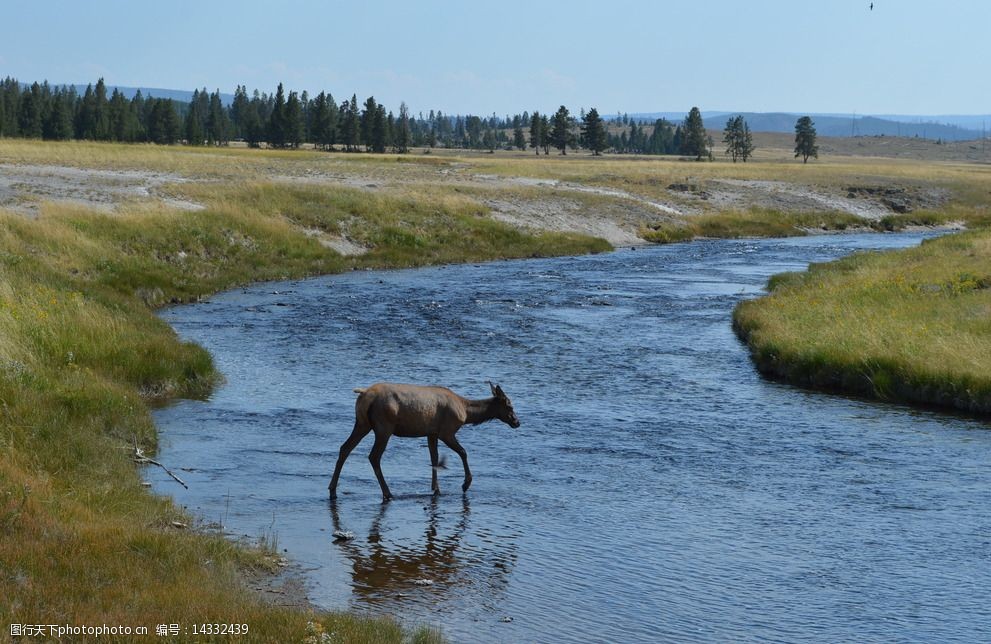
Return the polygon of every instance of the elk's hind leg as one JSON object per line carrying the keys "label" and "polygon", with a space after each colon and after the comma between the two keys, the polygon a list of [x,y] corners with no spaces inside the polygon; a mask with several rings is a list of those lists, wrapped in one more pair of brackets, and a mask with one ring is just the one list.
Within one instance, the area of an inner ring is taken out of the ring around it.
{"label": "elk's hind leg", "polygon": [[369,456],[369,460],[380,485],[383,497],[383,501],[387,501],[391,500],[391,493],[385,480],[381,470],[380,463],[381,457],[384,452],[390,438],[391,434],[387,432],[379,432],[377,429],[376,434],[375,442]]}
{"label": "elk's hind leg", "polygon": [[351,434],[342,445],[339,452],[339,456],[330,482],[328,486],[331,500],[336,498],[336,489],[341,471],[346,460],[351,452],[369,432],[371,428],[360,423],[356,422]]}
{"label": "elk's hind leg", "polygon": [[432,493],[435,495],[439,494],[440,490],[439,489],[437,471],[439,466],[438,445],[438,439],[436,435],[428,436],[428,444],[431,462],[432,482]]}

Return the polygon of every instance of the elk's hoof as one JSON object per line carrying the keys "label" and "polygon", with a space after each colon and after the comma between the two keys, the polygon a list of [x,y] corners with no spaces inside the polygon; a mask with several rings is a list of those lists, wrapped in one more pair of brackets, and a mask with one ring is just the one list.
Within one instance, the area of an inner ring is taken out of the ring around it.
{"label": "elk's hoof", "polygon": [[465,481],[462,486],[462,490],[463,492],[467,492],[471,484],[471,483],[470,479],[469,481]]}

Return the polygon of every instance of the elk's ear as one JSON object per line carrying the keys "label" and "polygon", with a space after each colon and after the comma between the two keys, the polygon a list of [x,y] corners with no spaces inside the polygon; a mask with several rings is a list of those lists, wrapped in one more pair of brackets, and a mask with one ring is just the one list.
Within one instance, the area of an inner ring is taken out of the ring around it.
{"label": "elk's ear", "polygon": [[500,391],[497,385],[493,384],[491,381],[487,381],[490,386],[491,392],[494,396],[499,396],[499,391]]}
{"label": "elk's ear", "polygon": [[508,398],[502,389],[500,385],[496,384],[494,389],[495,395],[504,400],[508,400]]}

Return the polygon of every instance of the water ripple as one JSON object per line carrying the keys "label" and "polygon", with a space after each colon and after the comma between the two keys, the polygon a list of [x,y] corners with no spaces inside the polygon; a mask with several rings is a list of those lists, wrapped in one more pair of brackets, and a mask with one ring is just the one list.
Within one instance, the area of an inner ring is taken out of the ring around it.
{"label": "water ripple", "polygon": [[[163,315],[185,337],[210,348],[229,382],[207,402],[184,401],[155,414],[162,433],[161,461],[189,470],[188,493],[155,469],[146,473],[157,489],[236,534],[271,535],[306,569],[313,601],[327,607],[397,615],[406,622],[438,624],[453,641],[768,641],[947,642],[991,640],[991,432],[975,421],[795,390],[759,379],[728,325],[736,301],[759,293],[769,275],[865,248],[915,244],[920,236],[871,236],[706,242],[587,257],[347,275],[239,290],[213,298],[209,305],[173,308]],[[487,394],[486,379],[503,383],[524,423],[518,431],[493,423],[461,430],[475,478],[469,495],[461,496],[462,465],[452,453],[439,477],[443,495],[431,497],[429,460],[424,440],[392,439],[382,466],[397,499],[384,506],[367,460],[370,439],[357,449],[343,471],[337,504],[327,504],[326,484],[340,444],[352,427],[355,388],[379,380],[439,383],[476,398]],[[336,529],[355,532],[352,541],[333,542]]]}

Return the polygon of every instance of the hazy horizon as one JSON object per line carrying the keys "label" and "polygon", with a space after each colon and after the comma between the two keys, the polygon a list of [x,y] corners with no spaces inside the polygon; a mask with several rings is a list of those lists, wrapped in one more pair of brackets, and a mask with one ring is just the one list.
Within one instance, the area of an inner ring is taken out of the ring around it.
{"label": "hazy horizon", "polygon": [[277,6],[258,2],[132,4],[116,0],[83,4],[60,2],[7,6],[8,25],[15,25],[0,43],[0,74],[28,82],[87,83],[103,77],[108,85],[186,90],[205,87],[231,94],[238,84],[270,93],[280,81],[291,89],[332,92],[336,98],[373,96],[394,109],[404,100],[414,112],[440,109],[447,113],[503,114],[538,109],[597,107],[601,113],[685,112],[695,104],[708,112],[725,111],[916,116],[989,114],[991,93],[976,46],[991,15],[991,5],[975,0],[963,0],[945,5],[913,0],[899,2],[848,0],[799,4],[775,0],[754,0],[746,5],[716,1],[661,7],[658,3],[619,0],[605,7],[590,1],[527,3],[511,0],[495,6],[455,5],[434,1],[329,6],[309,0]]}

